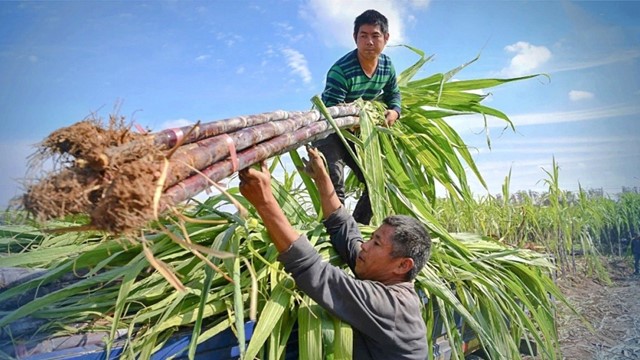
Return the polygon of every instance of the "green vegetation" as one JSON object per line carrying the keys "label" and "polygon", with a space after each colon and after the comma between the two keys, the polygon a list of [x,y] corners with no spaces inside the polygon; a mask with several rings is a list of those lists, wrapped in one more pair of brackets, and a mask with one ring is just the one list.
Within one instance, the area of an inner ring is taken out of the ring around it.
{"label": "green vegetation", "polygon": [[[147,358],[180,329],[188,329],[195,336],[188,353],[194,355],[196,345],[231,327],[243,344],[245,321],[257,320],[253,336],[241,350],[243,358],[281,359],[296,322],[301,358],[349,359],[352,335],[348,326],[333,318],[298,289],[276,260],[277,253],[261,223],[235,187],[224,194],[213,196],[201,203],[183,208],[139,231],[137,237],[114,237],[95,232],[47,233],[31,225],[7,225],[0,227],[0,267],[20,267],[48,269],[42,276],[0,293],[1,305],[30,290],[50,287],[43,296],[21,302],[15,309],[0,310],[0,328],[7,329],[21,319],[42,319],[47,320],[32,337],[51,332],[62,334],[90,331],[109,331],[113,340],[126,331],[125,358]],[[619,233],[638,224],[617,223],[615,203],[605,215],[589,209],[591,197],[580,198],[577,204],[593,217],[569,223],[564,220],[573,210],[557,187],[557,168],[549,177],[549,205],[539,206],[530,199],[521,204],[512,202],[507,189],[501,198],[474,200],[467,184],[466,166],[482,181],[471,156],[459,135],[446,123],[446,117],[473,113],[497,117],[512,125],[505,114],[481,104],[483,96],[470,92],[524,79],[487,79],[451,82],[452,77],[474,61],[448,72],[413,81],[413,76],[430,59],[414,48],[421,60],[401,74],[400,83],[404,99],[403,120],[391,129],[375,125],[382,111],[377,103],[361,103],[360,138],[343,133],[357,143],[357,159],[365,171],[371,194],[375,224],[391,212],[413,215],[429,227],[434,239],[432,258],[415,283],[428,299],[423,311],[428,330],[434,328],[434,310],[439,309],[456,358],[462,358],[461,339],[454,322],[458,313],[477,334],[482,345],[492,359],[519,358],[520,339],[527,339],[547,359],[559,358],[552,296],[559,301],[565,301],[552,279],[554,265],[546,254],[518,247],[528,241],[541,245],[564,264],[576,244],[595,254],[594,244],[612,243],[609,237],[601,241],[604,231],[609,236],[614,218]],[[292,224],[307,235],[326,261],[343,266],[328,242],[320,221],[318,195],[305,177],[286,167],[278,156],[271,163],[272,170],[282,166],[285,174],[274,182],[275,194]],[[86,225],[88,218],[79,216],[45,224],[46,229]],[[441,183],[450,195],[447,201],[435,199],[435,183]],[[70,272],[77,274],[77,280],[58,288],[52,286]],[[166,279],[172,277],[185,288],[180,292]],[[295,165],[302,163],[296,151],[289,154]],[[234,201],[249,210],[247,215],[235,208]],[[637,210],[637,198],[627,201]],[[358,188],[351,180],[351,190],[357,194]],[[363,227],[366,237],[374,228]],[[434,342],[430,332],[427,341]]]}
{"label": "green vegetation", "polygon": [[628,241],[633,235],[640,232],[640,194],[632,190],[618,194],[614,198],[606,197],[601,191],[580,189],[577,193],[561,190],[558,185],[559,170],[554,159],[551,171],[544,170],[548,176],[544,181],[548,190],[542,193],[521,191],[513,194],[509,192],[509,175],[505,179],[502,194],[495,196],[486,196],[466,202],[438,199],[436,207],[437,220],[449,231],[478,233],[487,235],[503,244],[520,248],[527,248],[553,255],[558,268],[563,272],[576,272],[576,256],[585,256],[588,274],[607,281],[608,277],[600,261],[600,255],[612,255],[623,256],[628,254]]}

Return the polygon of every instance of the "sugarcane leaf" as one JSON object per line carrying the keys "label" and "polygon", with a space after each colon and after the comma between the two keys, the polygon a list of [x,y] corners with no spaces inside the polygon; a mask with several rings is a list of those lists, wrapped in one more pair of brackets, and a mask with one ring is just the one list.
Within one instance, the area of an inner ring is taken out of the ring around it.
{"label": "sugarcane leaf", "polygon": [[[120,320],[124,312],[127,301],[127,297],[130,289],[135,279],[143,268],[149,264],[143,260],[143,256],[138,256],[136,261],[129,266],[119,268],[122,270],[128,270],[124,273],[124,277],[116,300],[110,335],[110,339],[115,339],[117,331],[120,327]],[[111,350],[112,342],[108,341],[106,345],[106,351],[108,357]]]}
{"label": "sugarcane leaf", "polygon": [[[316,213],[320,216],[321,212],[321,206],[320,197],[317,189],[311,178],[302,171],[299,171],[302,180],[305,185],[308,194],[311,200]],[[290,151],[289,154],[295,167],[298,169],[305,167],[297,151]]]}
{"label": "sugarcane leaf", "polygon": [[[9,267],[22,267],[37,266],[42,264],[51,262],[51,259],[56,259],[65,258],[75,253],[80,248],[76,245],[68,245],[55,248],[45,248],[35,252],[27,252],[6,257],[0,257],[0,267],[4,268]],[[92,247],[98,246],[96,244]]]}
{"label": "sugarcane leaf", "polygon": [[91,278],[85,279],[61,289],[35,299],[4,315],[0,320],[0,327],[5,326],[11,322],[27,316],[40,309],[54,304],[58,301],[62,300],[75,293],[100,283],[111,280],[115,276],[123,275],[128,269],[124,267],[120,267],[95,276]]}
{"label": "sugarcane leaf", "polygon": [[352,335],[352,331],[351,327],[347,324],[334,317],[332,317],[334,332],[335,332],[334,349],[333,356],[334,354],[334,360],[347,360],[352,359],[352,341],[353,343]]}
{"label": "sugarcane leaf", "polygon": [[375,224],[381,223],[383,218],[387,216],[387,209],[389,208],[388,199],[385,188],[385,180],[383,164],[380,158],[382,151],[376,130],[374,126],[376,121],[384,121],[383,109],[374,106],[370,107],[362,106],[360,117],[360,128],[362,143],[359,153],[359,157],[362,171],[366,181],[366,185],[370,198],[371,207],[373,212],[372,222]]}
{"label": "sugarcane leaf", "polygon": [[286,278],[276,284],[271,293],[271,296],[262,310],[254,330],[254,334],[251,339],[244,355],[248,358],[254,358],[273,330],[281,316],[290,305],[292,293],[290,289],[294,286],[291,279]]}
{"label": "sugarcane leaf", "polygon": [[409,49],[415,53],[420,56],[420,59],[414,64],[409,67],[399,74],[398,79],[398,86],[405,86],[416,74],[420,70],[424,64],[432,59],[433,55],[426,57],[423,51],[411,46],[407,45],[400,45]]}
{"label": "sugarcane leaf", "polygon": [[301,358],[313,360],[318,359],[323,359],[323,347],[322,326],[321,313],[323,309],[307,296],[303,296],[303,300],[298,309],[298,335],[299,353]]}

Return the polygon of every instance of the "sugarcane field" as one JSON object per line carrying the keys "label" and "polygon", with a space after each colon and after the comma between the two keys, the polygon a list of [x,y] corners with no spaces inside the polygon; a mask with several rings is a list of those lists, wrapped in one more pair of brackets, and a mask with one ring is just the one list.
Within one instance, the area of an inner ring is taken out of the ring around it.
{"label": "sugarcane field", "polygon": [[[295,15],[328,34],[333,30],[330,16],[346,21],[349,45],[357,47],[330,67],[319,94],[305,68],[314,61],[275,41],[264,50],[262,65],[281,75],[274,61],[276,52],[289,56],[288,68],[307,86],[300,88],[282,80],[282,98],[258,76],[265,68],[245,65],[239,46],[253,41],[221,26],[206,30],[209,2],[165,4],[171,16],[152,30],[165,36],[145,58],[168,56],[179,69],[207,67],[208,71],[228,74],[208,93],[195,95],[172,73],[144,65],[136,72],[169,80],[125,93],[156,97],[160,111],[215,97],[232,104],[235,95],[251,105],[192,107],[203,120],[156,128],[121,110],[121,99],[110,110],[95,111],[83,118],[69,119],[32,146],[28,158],[19,159],[26,173],[18,179],[20,191],[0,214],[0,360],[187,359],[339,360],[386,358],[449,360],[640,360],[640,187],[631,184],[613,192],[601,189],[583,178],[567,190],[564,163],[553,156],[541,167],[529,144],[551,147],[572,135],[550,133],[541,126],[557,117],[569,129],[579,116],[613,118],[613,106],[590,112],[584,104],[597,96],[571,87],[572,110],[557,116],[549,109],[557,99],[541,101],[539,119],[518,114],[533,86],[550,87],[567,72],[606,65],[613,59],[555,65],[558,72],[542,72],[538,66],[570,46],[562,39],[548,48],[519,41],[499,50],[516,54],[502,71],[485,70],[486,78],[469,78],[464,72],[498,60],[481,52],[450,70],[428,72],[435,57],[414,46],[394,44],[393,54],[396,69],[388,56],[387,18],[361,4],[304,1]],[[252,16],[238,16],[230,2],[215,3],[217,22],[234,20],[259,37],[271,23],[277,41],[311,42],[309,32],[294,37],[289,23],[274,15],[269,3],[241,3]],[[89,14],[121,3],[66,4],[117,37],[124,21],[133,28],[113,48],[135,55],[137,37],[148,24],[135,11],[152,12],[160,3],[136,2],[105,23]],[[407,33],[420,21],[412,14],[422,2],[375,3]],[[179,38],[172,22],[199,23],[194,41],[208,36],[224,44],[189,53],[187,40]],[[362,79],[391,82],[354,100],[331,87],[356,73],[363,73],[351,86],[360,90]],[[496,176],[498,166],[479,166],[477,159],[509,140],[514,147],[501,153],[510,169]],[[513,164],[519,161],[534,169],[536,189],[520,190]],[[618,140],[593,124],[601,138],[589,134],[569,151],[598,146],[602,138]],[[481,146],[471,144],[453,123],[474,123]],[[631,125],[629,129],[631,145],[614,153],[625,161],[640,153]],[[27,1],[23,6],[0,4],[0,16],[11,17],[37,5]],[[533,13],[530,2],[486,2],[482,6],[511,8]],[[519,127],[534,126],[547,142],[525,138]],[[566,11],[586,23],[587,16],[573,7],[596,5],[567,2]],[[461,12],[477,5],[453,1],[443,14]],[[507,109],[495,101],[512,93],[523,99]],[[77,46],[91,60],[97,38]],[[32,65],[44,66],[51,58],[19,55]],[[613,159],[603,154],[597,161],[581,161],[580,166],[599,166]],[[134,88],[139,79],[110,69]],[[57,12],[42,23],[56,24],[67,16]],[[584,34],[584,38],[615,44],[609,37]],[[298,98],[308,99],[307,107],[286,108]],[[53,102],[34,96],[33,109]],[[98,93],[118,82],[95,83]],[[455,44],[454,53],[468,45],[461,40],[448,40]],[[368,206],[368,219],[360,221],[362,204]],[[62,36],[73,38],[86,29],[81,27]],[[637,47],[624,61],[638,61]],[[622,109],[635,116],[637,102]],[[0,44],[0,61],[11,53]],[[425,2],[439,10],[448,2]],[[613,38],[618,33],[591,26]],[[251,71],[251,85],[239,78]],[[356,71],[335,70],[356,64]],[[263,51],[251,45],[251,57]],[[259,17],[261,26],[245,22]],[[446,29],[464,27],[452,21]],[[98,62],[90,71],[103,71]],[[449,29],[433,36],[445,38]],[[501,137],[515,133],[516,141]]]}

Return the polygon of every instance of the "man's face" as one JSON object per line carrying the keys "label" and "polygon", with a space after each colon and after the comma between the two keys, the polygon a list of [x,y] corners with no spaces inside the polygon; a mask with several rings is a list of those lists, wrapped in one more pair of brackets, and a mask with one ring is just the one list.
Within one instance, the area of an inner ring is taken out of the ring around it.
{"label": "man's face", "polygon": [[365,24],[360,26],[357,34],[354,34],[354,39],[356,42],[358,53],[366,59],[370,59],[377,58],[382,52],[389,38],[389,34],[383,34],[380,29],[380,25],[371,25]]}
{"label": "man's face", "polygon": [[362,244],[360,253],[356,261],[355,273],[361,280],[372,280],[379,281],[386,284],[403,276],[401,268],[403,262],[406,258],[392,256],[393,247],[392,246],[392,238],[395,230],[391,225],[383,224],[374,232],[370,240]]}

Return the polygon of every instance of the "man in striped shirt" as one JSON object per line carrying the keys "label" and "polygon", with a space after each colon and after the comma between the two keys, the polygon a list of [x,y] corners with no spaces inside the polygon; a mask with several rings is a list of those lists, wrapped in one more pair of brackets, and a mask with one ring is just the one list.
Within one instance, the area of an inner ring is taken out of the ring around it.
{"label": "man in striped shirt", "polygon": [[[400,115],[401,97],[397,82],[395,70],[390,58],[382,52],[389,38],[388,27],[388,22],[385,16],[374,10],[367,10],[355,19],[353,35],[357,48],[339,59],[328,71],[325,88],[322,94],[322,99],[326,106],[332,106],[342,103],[349,103],[361,98],[365,100],[382,100],[387,106],[385,113],[386,125],[391,127]],[[330,177],[338,197],[343,204],[345,199],[344,178],[344,165],[349,166],[359,181],[365,184],[365,190],[357,203],[353,213],[355,220],[362,224],[369,224],[372,214],[370,201],[363,174],[337,135],[333,134],[325,138],[315,142],[314,146],[322,152],[328,163]]]}

